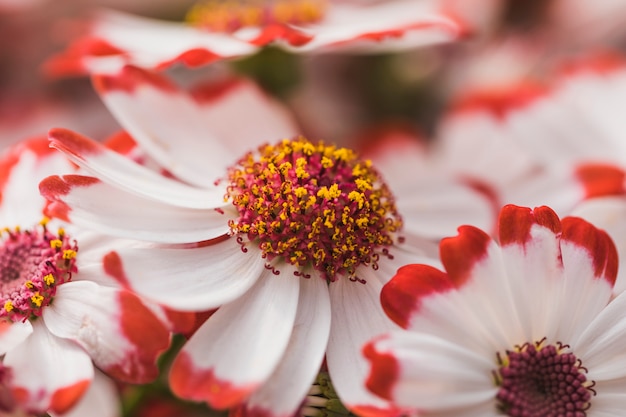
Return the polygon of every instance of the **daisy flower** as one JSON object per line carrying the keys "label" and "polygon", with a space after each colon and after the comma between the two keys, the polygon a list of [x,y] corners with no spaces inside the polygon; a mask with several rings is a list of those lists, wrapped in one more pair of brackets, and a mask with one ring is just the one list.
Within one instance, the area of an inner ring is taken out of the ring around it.
{"label": "daisy flower", "polygon": [[382,2],[361,2],[314,0],[274,0],[266,1],[244,0],[208,0],[196,4],[189,12],[185,23],[166,22],[110,11],[101,12],[93,19],[87,36],[70,45],[68,49],[47,64],[47,72],[59,75],[82,73],[104,73],[117,70],[125,63],[152,69],[161,69],[179,62],[191,67],[198,67],[221,59],[241,57],[255,53],[262,45],[275,44],[293,52],[328,51],[346,51],[363,52],[396,51],[453,40],[462,35],[464,28],[437,0],[398,0]]}
{"label": "daisy flower", "polygon": [[417,410],[424,416],[612,416],[621,415],[626,402],[623,345],[626,340],[624,329],[626,296],[620,295],[611,301],[618,263],[615,247],[608,235],[580,218],[568,217],[561,219],[546,206],[533,209],[508,205],[500,213],[498,243],[474,226],[461,226],[458,236],[441,240],[440,253],[443,270],[426,265],[413,264],[402,267],[382,290],[381,301],[388,316],[405,329],[383,335],[364,346],[363,352],[371,366],[366,383],[368,388],[397,406]]}
{"label": "daisy flower", "polygon": [[134,295],[125,290],[97,284],[103,280],[102,264],[97,262],[99,251],[120,248],[122,244],[81,234],[56,226],[45,218],[40,222],[46,202],[37,192],[36,181],[60,169],[73,169],[68,161],[48,148],[46,139],[42,138],[19,143],[7,151],[0,160],[0,221],[5,226],[0,237],[0,259],[2,275],[0,294],[0,353],[4,355],[3,364],[12,369],[12,392],[21,408],[38,413],[44,412],[63,413],[69,410],[88,389],[94,377],[94,365],[116,378],[133,383],[145,383],[157,377],[156,359],[169,345],[169,332],[159,318]]}
{"label": "daisy flower", "polygon": [[[361,344],[382,330],[396,327],[383,313],[378,302],[380,288],[400,265],[430,249],[434,244],[411,230],[403,230],[402,207],[419,206],[419,191],[427,209],[440,190],[430,185],[431,178],[402,177],[404,184],[387,184],[374,165],[351,150],[301,138],[287,112],[244,80],[183,92],[162,77],[134,68],[127,68],[118,75],[97,77],[94,82],[112,112],[147,154],[160,164],[161,169],[149,170],[83,136],[61,128],[50,131],[51,144],[93,176],[51,176],[40,183],[41,193],[50,200],[49,213],[109,235],[137,237],[168,246],[122,252],[114,250],[104,256],[105,269],[123,285],[161,304],[186,312],[219,308],[191,337],[174,361],[169,377],[172,390],[182,398],[205,402],[218,409],[239,406],[238,411],[252,415],[290,416],[299,409],[324,359],[340,399],[353,411],[363,415],[389,415],[399,411],[366,391],[359,382],[365,377],[365,362],[358,354]],[[440,212],[414,210],[412,216],[422,213],[444,229],[458,222],[454,214],[479,213],[486,227],[493,221],[488,214],[489,204],[478,192],[449,181],[448,185],[465,192],[455,200],[443,198]],[[393,197],[392,189],[409,190],[408,181],[417,195]]]}

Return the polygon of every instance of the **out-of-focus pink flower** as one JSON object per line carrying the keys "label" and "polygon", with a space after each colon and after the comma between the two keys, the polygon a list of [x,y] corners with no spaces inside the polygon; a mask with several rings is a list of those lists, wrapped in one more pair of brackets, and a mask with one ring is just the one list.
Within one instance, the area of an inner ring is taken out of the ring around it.
{"label": "out-of-focus pink flower", "polygon": [[[155,20],[109,11],[99,13],[92,21],[88,35],[75,42],[64,52],[48,62],[47,69],[50,74],[101,73],[116,72],[125,64],[160,70],[177,62],[196,67],[227,58],[234,58],[253,54],[262,46],[274,44],[293,52],[349,51],[361,53],[402,50],[457,39],[466,29],[443,8],[438,0],[399,0],[363,3],[346,1],[300,0],[293,1],[275,0],[264,2],[223,2],[209,1],[198,4],[196,11],[190,13],[190,22],[180,23]],[[307,17],[314,17],[310,23]]]}
{"label": "out-of-focus pink flower", "polygon": [[[388,277],[408,259],[433,249],[433,240],[455,227],[467,215],[489,228],[493,221],[488,200],[470,187],[433,181],[424,170],[423,177],[393,175],[395,160],[381,156],[381,173],[351,150],[313,142],[297,136],[298,130],[287,112],[244,80],[185,92],[158,75],[129,66],[115,76],[99,76],[94,81],[109,108],[146,153],[162,166],[168,176],[149,170],[73,132],[56,128],[50,134],[52,145],[94,176],[53,176],[40,183],[40,191],[50,200],[49,213],[101,232],[175,245],[119,252],[113,249],[105,258],[108,271],[124,285],[157,302],[180,310],[195,311],[220,307],[193,335],[173,364],[170,379],[173,391],[184,398],[206,402],[217,408],[237,407],[243,415],[291,416],[301,404],[325,357],[338,396],[348,407],[364,415],[388,415],[399,411],[366,392],[358,380],[364,376],[364,362],[358,355],[358,345],[391,325],[378,305],[379,290]],[[382,178],[387,172],[391,175],[388,184]],[[442,203],[436,211],[434,201]]]}
{"label": "out-of-focus pink flower", "polygon": [[20,407],[29,411],[64,413],[77,403],[89,387],[94,377],[94,364],[114,377],[130,382],[142,383],[157,377],[156,358],[169,346],[169,333],[165,326],[138,297],[125,290],[98,284],[105,274],[100,263],[96,263],[98,251],[123,246],[123,242],[101,239],[91,239],[85,234],[74,233],[45,220],[40,223],[46,203],[37,192],[36,182],[50,173],[74,168],[67,160],[49,149],[46,140],[42,138],[22,142],[7,150],[0,161],[0,223],[5,225],[0,244],[0,260],[2,264],[2,285],[0,289],[0,315],[3,319],[0,331],[0,350],[4,356],[3,364],[12,369],[12,391]]}
{"label": "out-of-focus pink flower", "polygon": [[611,300],[617,272],[617,253],[608,235],[580,218],[568,217],[561,220],[547,207],[531,209],[508,205],[501,210],[497,243],[481,230],[471,226],[461,226],[458,236],[441,240],[440,253],[443,270],[426,265],[405,265],[382,290],[381,300],[386,313],[405,330],[382,335],[365,346],[364,353],[372,367],[366,383],[371,390],[399,407],[416,410],[422,416],[575,415],[618,415],[625,402],[626,363],[621,351],[626,338],[626,293]]}

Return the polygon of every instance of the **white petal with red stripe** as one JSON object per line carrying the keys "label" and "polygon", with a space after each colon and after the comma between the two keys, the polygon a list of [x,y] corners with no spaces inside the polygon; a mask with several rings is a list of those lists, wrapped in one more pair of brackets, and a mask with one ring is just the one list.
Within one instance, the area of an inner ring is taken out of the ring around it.
{"label": "white petal with red stripe", "polygon": [[96,370],[93,381],[86,392],[75,406],[70,409],[68,413],[59,414],[52,412],[49,413],[51,417],[83,417],[87,416],[92,417],[121,417],[121,404],[120,395],[113,380]]}
{"label": "white petal with red stripe", "polygon": [[42,321],[34,321],[33,326],[34,332],[22,343],[7,353],[4,359],[4,365],[13,369],[13,375],[12,384],[16,400],[28,410],[43,412],[49,410],[60,413],[68,410],[82,397],[88,388],[94,375],[94,369],[89,355],[73,341],[57,337],[50,333]]}
{"label": "white petal with red stripe", "polygon": [[119,237],[167,243],[187,243],[208,240],[227,234],[230,229],[227,223],[230,217],[219,209],[213,210],[196,209],[177,207],[146,199],[126,192],[100,181],[96,178],[76,175],[67,175],[63,177],[54,176],[44,179],[40,184],[40,190],[43,196],[53,202],[47,206],[47,215],[69,221],[83,227]]}
{"label": "white petal with red stripe", "polygon": [[357,270],[359,278],[364,279],[367,283],[353,282],[343,277],[329,284],[332,314],[331,331],[327,351],[327,362],[330,376],[337,394],[343,403],[357,414],[366,416],[371,415],[394,415],[397,411],[393,405],[367,391],[363,383],[367,374],[367,364],[365,360],[359,353],[363,345],[369,340],[375,336],[398,327],[386,317],[380,305],[379,297],[382,284],[374,270],[364,267]]}
{"label": "white petal with red stripe", "polygon": [[364,347],[364,354],[372,365],[366,384],[370,390],[402,407],[416,408],[422,411],[433,412],[462,409],[466,407],[483,407],[486,416],[491,410],[495,411],[494,400],[498,388],[493,384],[492,373],[494,365],[492,361],[467,349],[462,345],[457,345],[439,337],[423,333],[401,332],[394,332],[386,336],[376,339]]}
{"label": "white petal with red stripe", "polygon": [[269,269],[246,294],[234,301],[221,307],[200,327],[183,348],[172,365],[169,378],[171,387],[174,393],[183,398],[196,401],[205,401],[214,408],[221,409],[231,407],[244,400],[264,383],[271,383],[268,379],[285,353],[292,333],[298,302],[299,278],[293,275],[291,268],[284,268],[279,275],[274,275]]}
{"label": "white petal with red stripe", "polygon": [[157,317],[134,295],[124,290],[103,287],[91,282],[82,281],[68,283],[58,288],[54,303],[45,309],[43,318],[50,331],[58,336],[75,340],[88,352],[98,367],[118,379],[133,383],[147,383],[158,376],[156,361],[158,357],[169,345],[169,332]]}
{"label": "white petal with red stripe", "polygon": [[218,208],[224,205],[223,197],[226,189],[211,184],[205,188],[192,187],[159,174],[136,163],[128,158],[117,153],[92,140],[66,129],[52,129],[49,133],[50,142],[51,146],[61,151],[77,164],[93,175],[103,181],[135,195],[171,205],[188,208],[203,209]]}
{"label": "white petal with red stripe", "polygon": [[140,248],[111,251],[103,257],[100,271],[116,279],[118,283],[143,296],[165,306],[182,311],[202,311],[219,307],[241,296],[265,273],[265,260],[258,249],[250,248],[244,254],[240,245],[234,237],[225,240],[197,248],[168,249],[164,248]]}
{"label": "white petal with red stripe", "polygon": [[330,303],[326,281],[315,275],[308,279],[300,279],[300,293],[297,312],[293,330],[287,349],[276,369],[264,384],[250,396],[242,407],[244,415],[248,417],[260,416],[283,417],[291,417],[296,413],[317,375],[325,353],[330,329],[331,317]]}

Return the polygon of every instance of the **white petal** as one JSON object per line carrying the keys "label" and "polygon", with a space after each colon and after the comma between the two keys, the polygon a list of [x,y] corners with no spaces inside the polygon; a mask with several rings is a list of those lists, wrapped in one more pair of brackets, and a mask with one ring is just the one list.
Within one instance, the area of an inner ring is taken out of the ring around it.
{"label": "white petal", "polygon": [[69,130],[63,129],[52,129],[49,134],[51,146],[61,151],[69,158],[94,176],[107,183],[135,195],[168,204],[187,208],[204,209],[223,207],[225,191],[223,187],[217,187],[211,184],[203,188],[192,187],[171,179],[144,167],[96,142]]}
{"label": "white petal", "polygon": [[300,293],[296,318],[293,331],[286,351],[277,367],[266,383],[251,395],[245,405],[246,415],[251,416],[257,414],[275,417],[290,417],[297,411],[316,377],[325,354],[330,328],[330,302],[326,282],[316,276],[306,279],[300,278]]}
{"label": "white petal", "polygon": [[409,332],[394,332],[376,340],[365,348],[365,355],[371,360],[372,368],[367,385],[382,395],[388,396],[397,405],[429,412],[448,411],[465,407],[488,406],[495,407],[495,397],[498,389],[493,382],[492,372],[494,364],[491,358],[484,358],[463,347],[432,335]]}
{"label": "white petal", "polygon": [[26,321],[24,322],[15,322],[17,323],[4,322],[0,323],[0,355],[5,353],[13,349],[27,338],[33,331],[30,321]]}
{"label": "white petal", "polygon": [[235,238],[228,238],[224,241],[197,248],[165,249],[159,248],[145,248],[125,249],[108,253],[102,260],[104,272],[117,279],[119,283],[140,294],[158,303],[180,311],[203,311],[219,307],[241,296],[263,275],[265,262],[259,250],[250,247],[245,254]]}
{"label": "white petal", "polygon": [[278,277],[268,270],[246,294],[234,301],[221,307],[203,324],[187,343],[174,361],[170,373],[170,385],[175,394],[183,398],[198,401],[206,401],[214,408],[222,409],[238,404],[267,381],[283,356],[292,332],[298,303],[299,280],[286,267]]}
{"label": "white petal", "polygon": [[61,178],[57,176],[45,178],[40,184],[40,190],[45,197],[54,203],[47,207],[49,215],[107,234],[125,238],[167,243],[187,243],[208,240],[227,234],[229,230],[228,216],[217,210],[192,209],[172,206],[146,199],[127,193],[91,177],[67,175]]}
{"label": "white petal", "polygon": [[582,334],[569,342],[575,355],[581,360],[583,365],[589,370],[588,379],[599,381],[610,379],[626,378],[626,353],[622,347],[626,341],[626,294],[622,293],[597,315]]}
{"label": "white petal", "polygon": [[64,412],[76,403],[85,392],[93,379],[94,371],[90,358],[80,347],[71,341],[59,338],[49,332],[42,321],[33,322],[33,333],[21,344],[7,353],[4,359],[4,365],[13,369],[13,385],[18,392],[17,396],[19,402],[25,404],[27,409],[43,412],[49,409],[56,412]]}
{"label": "white petal", "polygon": [[158,376],[156,361],[159,355],[168,348],[170,340],[169,332],[161,322],[137,297],[126,291],[113,288],[101,287],[91,282],[82,281],[66,283],[58,288],[54,302],[44,310],[43,318],[47,326],[53,334],[76,341],[88,352],[98,367],[116,378],[133,383],[145,383],[151,381]]}
{"label": "white petal", "polygon": [[354,282],[342,277],[329,285],[332,315],[331,330],[327,353],[327,362],[330,376],[338,396],[346,406],[358,413],[360,409],[371,409],[388,410],[394,407],[366,390],[363,382],[367,375],[367,364],[365,360],[360,354],[361,347],[369,340],[375,336],[398,327],[386,317],[380,305],[379,296],[382,285],[375,272],[368,268],[360,268],[359,277],[366,280],[365,284]]}

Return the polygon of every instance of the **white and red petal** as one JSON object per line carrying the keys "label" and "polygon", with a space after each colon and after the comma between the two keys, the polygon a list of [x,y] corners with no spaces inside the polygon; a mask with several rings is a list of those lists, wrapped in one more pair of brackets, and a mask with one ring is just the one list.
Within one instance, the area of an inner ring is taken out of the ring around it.
{"label": "white and red petal", "polygon": [[222,187],[217,187],[213,185],[202,188],[193,187],[166,177],[146,168],[92,140],[66,129],[52,129],[49,133],[50,145],[62,152],[75,163],[100,179],[130,193],[146,198],[151,199],[175,206],[200,209],[218,208],[224,205],[223,198],[225,191]]}
{"label": "white and red petal", "polygon": [[[219,81],[197,86],[189,91],[184,91],[159,75],[133,67],[126,67],[115,75],[99,76],[94,78],[95,85],[105,103],[118,120],[152,157],[168,170],[187,182],[210,188],[243,153],[255,150],[261,143],[274,142],[287,137],[293,137],[298,131],[295,122],[283,107],[264,93],[250,81],[231,79]],[[243,117],[247,123],[240,123]]]}
{"label": "white and red petal", "polygon": [[7,226],[29,226],[40,220],[43,216],[43,211],[45,204],[33,183],[33,178],[42,178],[60,170],[65,171],[72,169],[68,160],[62,156],[51,151],[44,138],[36,138],[21,142],[6,150],[0,160],[0,224]]}
{"label": "white and red petal", "polygon": [[[244,294],[264,273],[265,262],[260,251],[250,247],[245,254],[236,238],[226,238],[224,240],[194,248],[171,249],[167,248],[130,248],[105,254],[101,261],[104,274],[111,276],[121,285],[151,300],[168,307],[183,311],[202,311],[215,308],[232,301]],[[184,277],[184,286],[179,282],[175,277]]]}
{"label": "white and red petal", "polygon": [[436,1],[397,0],[396,1],[382,2],[359,5],[338,2],[330,5],[324,18],[317,24],[294,28],[300,30],[302,36],[292,38],[298,43],[285,39],[275,38],[276,42],[292,51],[338,51],[365,52],[398,51],[427,45],[455,40],[464,35],[465,29],[460,23],[440,9]]}
{"label": "white and red petal", "polygon": [[[509,346],[524,340],[540,340],[548,334],[552,335],[563,318],[553,301],[558,298],[559,288],[563,279],[563,267],[559,239],[562,230],[560,220],[554,211],[546,207],[532,209],[507,204],[501,211],[499,223],[499,237],[506,274],[500,280],[510,285],[510,300],[513,310],[512,315],[521,326],[522,332],[517,339],[510,340]],[[494,300],[499,298],[492,293]]]}
{"label": "white and red petal", "polygon": [[367,374],[367,363],[358,353],[363,345],[375,336],[398,328],[395,324],[385,316],[379,300],[382,283],[375,270],[367,268],[358,269],[359,278],[365,280],[365,284],[344,279],[330,283],[329,287],[332,310],[331,332],[327,350],[327,363],[330,376],[337,394],[344,404],[355,413],[365,416],[395,416],[400,412],[395,406],[367,391],[363,383]]}
{"label": "white and red petal", "polygon": [[583,330],[606,306],[613,294],[613,287],[617,276],[618,260],[616,248],[608,235],[580,218],[568,217],[562,220],[563,230],[561,238],[561,250],[564,269],[564,277],[560,292],[560,301],[563,305],[562,309],[553,309],[560,312],[561,316],[557,328],[553,333],[561,340],[571,340]]}
{"label": "white and red petal", "polygon": [[466,407],[483,407],[486,416],[494,409],[494,398],[498,388],[492,382],[493,361],[466,348],[435,336],[423,333],[401,332],[394,332],[376,339],[364,346],[363,353],[372,366],[366,381],[367,387],[378,395],[391,401],[398,406],[437,414],[441,411],[454,410],[458,411]]}
{"label": "white and red petal", "polygon": [[39,188],[43,196],[51,202],[46,209],[47,215],[107,234],[125,238],[167,243],[187,243],[208,240],[227,234],[230,230],[228,224],[229,216],[219,209],[213,210],[194,209],[172,206],[131,194],[100,181],[94,177],[74,175],[48,177],[40,183]]}
{"label": "white and red petal", "polygon": [[58,336],[74,340],[86,350],[99,368],[118,379],[133,383],[147,383],[158,376],[156,361],[159,355],[168,348],[170,340],[169,332],[159,319],[142,303],[138,297],[127,291],[113,288],[102,287],[94,283],[84,281],[68,283],[58,288],[54,304],[45,309],[43,319],[52,333]]}
{"label": "white and red petal", "polygon": [[[619,196],[592,198],[581,203],[572,211],[572,215],[583,218],[591,223],[595,226],[606,231],[615,243],[619,259],[623,259],[626,254],[626,221],[626,198]],[[626,289],[626,272],[623,268],[619,268],[617,277],[613,291],[618,295]]]}
{"label": "white and red petal", "polygon": [[68,412],[61,414],[50,412],[50,417],[83,417],[87,416],[94,417],[121,417],[121,400],[114,381],[98,371],[96,371],[92,382],[85,394],[81,398],[76,405],[71,408]]}
{"label": "white and red petal", "polygon": [[298,304],[299,278],[293,276],[292,271],[284,270],[278,275],[274,275],[271,270],[267,270],[246,294],[232,302],[221,307],[200,327],[183,348],[173,362],[169,377],[170,385],[174,393],[182,398],[197,401],[206,401],[211,407],[219,409],[231,407],[243,401],[263,384],[267,382],[283,356],[288,345],[293,328]]}
{"label": "white and red petal", "polygon": [[73,341],[57,337],[50,333],[42,321],[35,321],[33,325],[34,332],[23,342],[14,349],[8,352],[4,358],[4,365],[14,369],[12,382],[14,395],[18,403],[28,410],[35,412],[44,412],[48,410],[59,413],[65,412],[78,402],[87,390],[94,376],[94,369],[89,355]]}
{"label": "white and red petal", "polygon": [[243,417],[290,417],[296,413],[317,375],[323,360],[326,349],[330,328],[331,318],[331,309],[327,286],[325,281],[315,277],[301,280],[297,313],[292,334],[285,353],[277,367],[265,383],[249,397],[243,405],[239,407],[237,415]]}
{"label": "white and red petal", "polygon": [[64,52],[47,63],[47,72],[54,75],[73,75],[79,73],[108,73],[118,70],[124,65],[129,64],[152,69],[163,69],[177,63],[181,63],[191,67],[197,67],[224,59],[245,56],[253,53],[259,48],[251,44],[237,39],[227,34],[214,33],[191,27],[178,23],[162,21],[111,11],[102,11],[95,16],[89,28],[89,34],[73,44]]}

